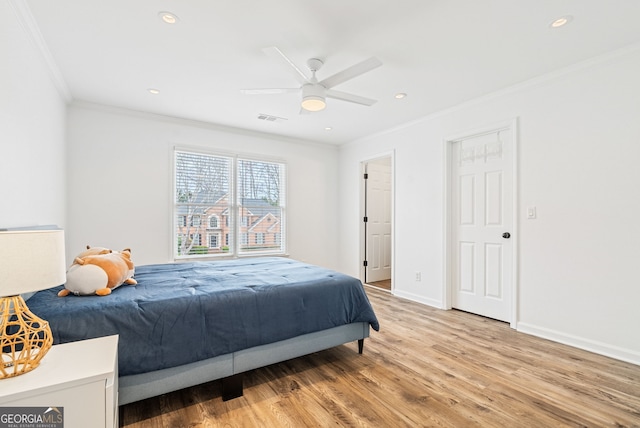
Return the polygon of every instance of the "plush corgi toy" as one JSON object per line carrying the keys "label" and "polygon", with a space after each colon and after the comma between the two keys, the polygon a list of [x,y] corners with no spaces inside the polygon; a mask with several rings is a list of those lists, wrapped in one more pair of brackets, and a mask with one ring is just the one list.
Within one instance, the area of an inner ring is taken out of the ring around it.
{"label": "plush corgi toy", "polygon": [[107,296],[116,288],[123,284],[136,285],[137,281],[133,279],[134,271],[134,265],[131,259],[131,250],[127,248],[120,252],[97,247],[91,248],[87,245],[87,250],[76,257],[67,272],[67,279],[64,289],[59,292],[58,296],[63,297],[70,294],[81,295],[89,295],[96,294],[100,296]]}
{"label": "plush corgi toy", "polygon": [[[102,247],[92,247],[89,245],[87,245],[85,250],[76,256],[76,259],[80,258],[81,259],[87,256],[94,255],[98,255],[111,253],[114,252],[110,249],[109,249]],[[74,262],[75,264],[75,259]]]}

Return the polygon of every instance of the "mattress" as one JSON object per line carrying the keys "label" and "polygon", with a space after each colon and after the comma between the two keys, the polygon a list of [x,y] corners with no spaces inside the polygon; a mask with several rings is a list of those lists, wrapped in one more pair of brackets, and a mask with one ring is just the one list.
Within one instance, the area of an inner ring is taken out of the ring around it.
{"label": "mattress", "polygon": [[378,321],[359,280],[332,270],[286,258],[269,257],[220,261],[158,264],[136,267],[137,286],[122,285],[108,296],[78,296],[56,297],[62,286],[38,292],[27,302],[31,311],[50,323],[55,344],[115,334],[119,335],[119,370],[121,377],[178,366],[355,322],[366,322],[375,330],[379,329]]}

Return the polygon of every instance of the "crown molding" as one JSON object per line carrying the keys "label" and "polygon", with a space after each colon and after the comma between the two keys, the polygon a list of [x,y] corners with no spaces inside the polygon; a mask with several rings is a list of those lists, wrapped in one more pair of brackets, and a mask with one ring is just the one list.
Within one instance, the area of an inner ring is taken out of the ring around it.
{"label": "crown molding", "polygon": [[91,110],[111,114],[126,116],[146,120],[161,122],[164,124],[172,124],[215,131],[248,136],[281,143],[295,143],[296,145],[303,144],[307,146],[317,147],[326,149],[337,150],[339,146],[334,144],[282,135],[273,133],[269,133],[214,123],[174,116],[140,110],[136,110],[118,106],[104,104],[78,99],[74,99],[69,104],[70,109],[76,108],[86,110]]}
{"label": "crown molding", "polygon": [[73,98],[69,89],[58,67],[53,58],[34,18],[25,0],[9,0],[8,3],[12,8],[19,22],[27,33],[41,55],[40,55],[47,68],[49,75],[60,95],[67,103],[71,102]]}
{"label": "crown molding", "polygon": [[535,87],[553,81],[571,74],[578,73],[592,69],[597,66],[609,64],[636,52],[640,51],[640,42],[636,42],[622,47],[578,62],[531,78],[519,83],[514,84],[481,96],[470,99],[448,108],[428,114],[413,120],[379,132],[365,136],[349,142],[342,144],[341,147],[345,147],[358,144],[376,138],[410,128],[418,124],[424,123],[468,108],[483,103],[505,96]]}

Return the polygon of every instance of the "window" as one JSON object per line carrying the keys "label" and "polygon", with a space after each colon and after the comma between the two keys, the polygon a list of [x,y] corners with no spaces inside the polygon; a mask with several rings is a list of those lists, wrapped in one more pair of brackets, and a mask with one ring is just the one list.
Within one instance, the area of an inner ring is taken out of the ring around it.
{"label": "window", "polygon": [[[174,219],[174,258],[212,257],[217,255],[280,254],[285,252],[285,202],[285,163],[236,156],[218,155],[186,151],[175,149],[175,166]],[[219,233],[206,234],[207,229],[218,229]],[[219,239],[222,235],[225,241],[222,247]],[[207,242],[202,246],[202,237],[207,237]],[[267,233],[277,239],[266,239]],[[249,240],[249,234],[256,236]]]}

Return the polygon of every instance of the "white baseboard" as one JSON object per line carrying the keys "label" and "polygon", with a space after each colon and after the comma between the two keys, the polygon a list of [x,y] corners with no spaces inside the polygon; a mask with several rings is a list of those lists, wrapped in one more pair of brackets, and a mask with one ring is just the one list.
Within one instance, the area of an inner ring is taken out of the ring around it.
{"label": "white baseboard", "polygon": [[519,322],[516,327],[517,331],[546,339],[609,357],[634,364],[640,365],[640,352],[618,347],[612,345],[575,336],[526,323]]}
{"label": "white baseboard", "polygon": [[440,309],[446,309],[441,306],[442,302],[438,300],[425,298],[421,296],[403,291],[393,290],[392,293],[395,296],[416,302],[430,306]]}

